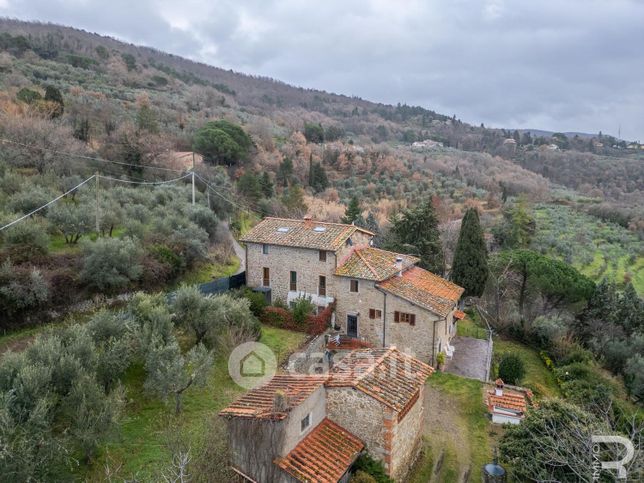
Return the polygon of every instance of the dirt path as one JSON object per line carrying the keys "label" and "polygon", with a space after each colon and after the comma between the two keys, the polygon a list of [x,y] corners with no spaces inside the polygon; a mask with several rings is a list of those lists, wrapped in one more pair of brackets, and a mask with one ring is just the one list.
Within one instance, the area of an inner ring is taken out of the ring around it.
{"label": "dirt path", "polygon": [[224,227],[226,229],[234,251],[236,255],[240,261],[239,269],[235,272],[235,275],[243,272],[246,270],[245,263],[245,250],[238,242],[234,237],[232,233],[229,228],[228,222],[223,222]]}
{"label": "dirt path", "polygon": [[[425,414],[424,433],[430,443],[433,456],[434,469],[431,479],[427,482],[445,483],[445,481],[462,481],[471,464],[470,443],[465,421],[459,417],[459,408],[455,407],[455,401],[447,394],[427,384],[425,388]],[[449,468],[457,468],[458,474],[454,474]],[[441,468],[437,468],[440,463]]]}

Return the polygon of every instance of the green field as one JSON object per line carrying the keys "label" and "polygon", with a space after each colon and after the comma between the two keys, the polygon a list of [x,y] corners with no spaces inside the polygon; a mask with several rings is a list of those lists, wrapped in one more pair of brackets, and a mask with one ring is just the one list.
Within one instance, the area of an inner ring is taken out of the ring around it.
{"label": "green field", "polygon": [[531,246],[538,251],[564,259],[595,281],[605,278],[622,286],[630,280],[639,294],[644,295],[644,243],[638,239],[636,234],[618,225],[605,222],[595,217],[579,212],[568,206],[562,206],[541,204],[536,206],[534,213],[537,224],[537,231]]}
{"label": "green field", "polygon": [[483,382],[436,371],[429,379],[426,389],[429,393],[427,398],[426,417],[426,428],[423,452],[408,478],[410,483],[426,483],[430,481],[440,483],[459,482],[464,474],[469,472],[469,481],[481,481],[481,467],[490,460],[492,452],[492,443],[499,430],[490,426],[486,408],[483,402]]}

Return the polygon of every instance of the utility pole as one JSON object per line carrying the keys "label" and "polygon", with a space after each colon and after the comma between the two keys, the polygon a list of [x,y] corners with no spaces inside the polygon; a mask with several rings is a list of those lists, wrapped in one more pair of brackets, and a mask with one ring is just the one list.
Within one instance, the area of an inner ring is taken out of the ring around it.
{"label": "utility pole", "polygon": [[96,186],[96,228],[97,238],[99,237],[100,231],[100,211],[99,188],[99,172],[97,171],[95,172]]}
{"label": "utility pole", "polygon": [[194,207],[195,203],[195,154],[193,150],[192,155],[192,204]]}
{"label": "utility pole", "polygon": [[210,196],[210,189],[207,185],[206,189],[207,195],[208,208],[211,209]]}

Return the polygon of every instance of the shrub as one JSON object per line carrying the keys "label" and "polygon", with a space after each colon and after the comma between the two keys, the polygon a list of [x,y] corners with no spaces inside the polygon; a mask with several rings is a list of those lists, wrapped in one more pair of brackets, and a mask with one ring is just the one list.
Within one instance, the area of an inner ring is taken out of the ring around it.
{"label": "shrub", "polygon": [[12,259],[19,262],[31,260],[48,254],[49,241],[50,241],[44,227],[40,224],[32,220],[26,221],[26,220],[9,228],[4,238],[5,244]]}
{"label": "shrub", "polygon": [[309,316],[315,311],[316,307],[312,302],[310,297],[301,296],[296,299],[292,302],[292,310],[293,318],[298,325],[299,326],[304,326],[306,323]]}
{"label": "shrub", "polygon": [[323,310],[318,314],[309,316],[308,323],[308,328],[307,332],[311,335],[317,335],[321,334],[327,330],[330,326],[332,315],[335,309],[335,304],[330,304]]}
{"label": "shrub", "polygon": [[250,310],[256,317],[260,318],[264,312],[264,310],[267,306],[266,298],[264,294],[260,292],[256,292],[246,287],[241,290],[241,296],[247,299],[250,303]]}
{"label": "shrub", "polygon": [[436,361],[439,366],[442,366],[445,362],[446,357],[444,351],[443,353],[442,351],[437,354]]}
{"label": "shrub", "polygon": [[288,310],[281,307],[269,306],[264,309],[261,319],[261,322],[267,325],[279,328],[292,329],[296,326],[292,315]]}
{"label": "shrub", "polygon": [[503,355],[499,364],[498,373],[498,377],[502,379],[505,382],[514,385],[518,385],[525,375],[525,369],[523,360],[518,355],[507,353]]}
{"label": "shrub", "polygon": [[355,462],[354,468],[356,469],[356,473],[361,471],[369,475],[378,483],[394,483],[394,480],[388,477],[383,464],[380,460],[376,460],[367,453],[362,453]]}
{"label": "shrub", "polygon": [[33,309],[46,303],[49,297],[49,287],[39,271],[15,267],[11,264],[10,260],[6,260],[0,267],[0,312],[11,316],[25,310]]}
{"label": "shrub", "polygon": [[124,289],[133,281],[138,280],[142,274],[142,267],[141,262],[144,252],[137,242],[129,238],[118,239],[114,238],[101,238],[94,242],[87,241],[83,246],[84,258],[83,268],[81,274],[81,279],[96,289],[103,291],[112,291]]}
{"label": "shrub", "polygon": [[361,470],[358,470],[351,478],[350,483],[377,483],[377,480],[372,476],[365,472]]}

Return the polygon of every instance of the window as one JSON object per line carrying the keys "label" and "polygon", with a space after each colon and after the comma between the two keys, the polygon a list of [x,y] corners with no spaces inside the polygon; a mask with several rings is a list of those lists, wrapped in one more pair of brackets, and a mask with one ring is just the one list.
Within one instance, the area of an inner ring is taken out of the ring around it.
{"label": "window", "polygon": [[319,253],[319,261],[322,262],[326,262],[327,258],[327,252],[324,250],[320,250]]}
{"label": "window", "polygon": [[268,267],[264,267],[263,270],[263,286],[268,287],[270,286],[270,272]]}
{"label": "window", "polygon": [[415,325],[415,314],[408,313],[396,311],[394,313],[394,322],[405,323],[407,323],[411,325]]}
{"label": "window", "polygon": [[372,319],[380,319],[382,318],[382,314],[381,310],[377,309],[369,309],[369,318]]}
{"label": "window", "polygon": [[359,284],[358,280],[350,280],[350,292],[355,292],[356,294],[359,290]]}
{"label": "window", "polygon": [[297,291],[297,274],[295,271],[291,271],[290,274],[290,291]]}
{"label": "window", "polygon": [[318,295],[322,296],[326,296],[326,277],[324,276],[319,276],[319,280]]}
{"label": "window", "polygon": [[266,255],[269,253],[269,246],[266,244],[262,244],[262,252],[265,256]]}
{"label": "window", "polygon": [[307,430],[311,423],[311,415],[309,412],[301,421],[301,432],[303,432]]}
{"label": "window", "polygon": [[318,315],[323,312],[326,308],[327,307],[321,306],[317,306],[317,315]]}

